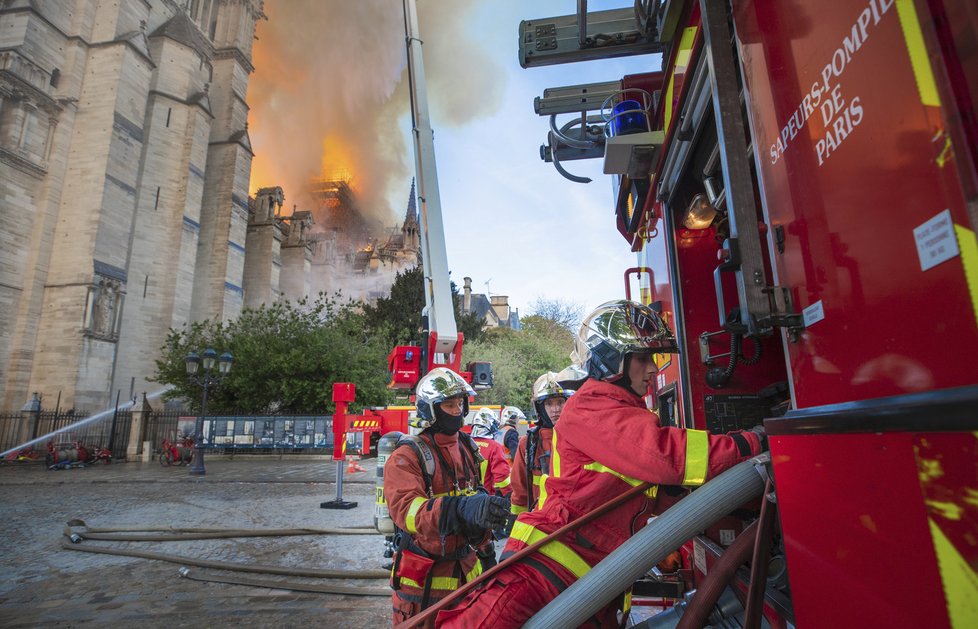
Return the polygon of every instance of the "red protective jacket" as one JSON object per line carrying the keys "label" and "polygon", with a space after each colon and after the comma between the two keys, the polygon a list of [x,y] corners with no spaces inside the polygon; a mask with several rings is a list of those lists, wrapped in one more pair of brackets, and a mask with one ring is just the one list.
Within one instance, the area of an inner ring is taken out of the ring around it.
{"label": "red protective jacket", "polygon": [[[456,533],[443,535],[438,526],[452,519],[452,514],[443,514],[444,497],[460,496],[481,486],[479,466],[474,456],[460,440],[459,436],[425,432],[420,437],[431,447],[435,462],[431,495],[427,493],[420,459],[411,446],[397,447],[384,466],[384,493],[392,520],[401,531],[410,535],[414,544],[435,561],[430,573],[432,577],[429,605],[481,574],[481,566],[464,536]],[[397,581],[399,588],[393,592],[394,622],[400,622],[420,611],[424,588],[424,580],[411,575],[418,563],[403,552],[400,558],[395,557],[395,569],[392,573],[392,585]],[[487,534],[477,545],[491,543]]]}
{"label": "red protective jacket", "polygon": [[[503,559],[641,483],[695,486],[760,451],[758,437],[749,431],[726,436],[660,426],[658,417],[646,409],[641,398],[619,386],[590,379],[567,401],[556,428],[550,475],[545,482],[544,498],[536,510],[520,514],[502,555]],[[496,610],[491,624],[494,629],[517,627],[540,608],[537,600],[520,600],[518,605],[506,605],[507,611],[500,616],[499,599],[513,600],[523,592],[552,589],[558,582],[569,586],[643,526],[653,511],[655,487],[525,558],[509,571],[520,572],[523,578],[514,581],[503,569],[497,580],[510,586],[485,588],[470,595],[453,610],[439,615],[438,624],[447,627],[480,627],[487,610]],[[614,610],[607,608],[598,620],[603,626],[615,624]]]}
{"label": "red protective jacket", "polygon": [[[552,448],[553,428],[536,427],[530,429],[527,434],[520,439],[510,478],[513,492],[511,499],[511,513],[516,514],[522,513],[533,507],[538,499],[540,491],[540,484],[545,474],[549,474],[550,458]],[[528,487],[527,474],[528,440],[533,438],[536,442],[534,457],[534,463],[532,467],[533,480],[532,489]]]}
{"label": "red protective jacket", "polygon": [[510,466],[506,458],[505,449],[500,443],[492,439],[484,437],[474,437],[474,441],[478,444],[482,456],[485,460],[481,464],[481,482],[488,491],[507,498],[511,494],[510,481]]}

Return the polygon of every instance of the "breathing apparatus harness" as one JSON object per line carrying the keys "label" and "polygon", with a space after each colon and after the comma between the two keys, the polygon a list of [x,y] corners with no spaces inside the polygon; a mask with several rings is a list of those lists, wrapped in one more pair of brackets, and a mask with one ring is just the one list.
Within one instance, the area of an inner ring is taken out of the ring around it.
{"label": "breathing apparatus harness", "polygon": [[[435,497],[432,481],[437,468],[441,467],[443,474],[451,477],[453,486],[448,495],[471,495],[486,491],[480,480],[478,470],[483,458],[476,443],[469,434],[459,431],[458,436],[458,447],[464,470],[464,488],[460,486],[454,467],[424,435],[402,435],[395,449],[405,446],[410,447],[418,457],[426,494],[430,500]],[[419,561],[427,567],[424,581],[421,608],[425,609],[430,602],[432,578],[432,569],[435,563],[455,562],[455,578],[461,578],[460,561],[469,555],[473,548],[471,544],[463,546],[450,553],[432,554],[421,548],[410,533],[401,529],[395,523],[393,539],[394,557],[391,581],[391,588],[398,591],[401,587],[399,569],[406,552],[416,556],[415,561]],[[438,528],[444,523],[447,515],[444,511]]]}
{"label": "breathing apparatus harness", "polygon": [[541,427],[539,424],[528,429],[527,435],[526,463],[525,468],[528,497],[528,511],[532,511],[537,503],[537,499],[531,501],[534,484],[534,473],[537,469],[543,474],[549,474],[550,462],[551,453],[545,452],[540,456],[539,463],[537,461],[537,453],[538,447],[541,447],[542,439],[539,433]]}

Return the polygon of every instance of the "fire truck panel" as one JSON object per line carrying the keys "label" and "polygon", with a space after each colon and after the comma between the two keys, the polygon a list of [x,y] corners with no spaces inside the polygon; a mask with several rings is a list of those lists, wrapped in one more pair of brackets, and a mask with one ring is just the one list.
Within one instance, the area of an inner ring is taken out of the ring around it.
{"label": "fire truck panel", "polygon": [[775,283],[790,288],[796,311],[804,313],[806,327],[797,342],[787,344],[796,409],[965,385],[974,382],[972,358],[978,349],[978,285],[962,291],[978,264],[951,143],[940,106],[943,95],[931,67],[914,3],[855,0],[826,8],[823,3],[778,3],[734,2],[736,37],[743,69],[761,189],[774,255]]}
{"label": "fire truck panel", "polygon": [[[942,564],[932,541],[932,529],[940,531],[956,524],[961,528],[975,530],[974,508],[962,522],[933,513],[921,499],[921,468],[935,470],[933,461],[940,460],[957,475],[942,482],[951,487],[975,483],[974,434],[952,432],[936,434],[888,432],[870,433],[771,436],[771,446],[778,488],[778,503],[789,569],[792,599],[798,627],[856,626],[915,627],[949,626],[948,615],[952,595],[945,606],[945,592],[964,594],[955,579],[955,574],[963,575],[954,564],[954,552]],[[921,442],[940,449],[921,463]],[[970,548],[973,562],[974,547],[959,539],[957,549]],[[953,533],[936,533],[935,537],[953,537]],[[970,471],[970,478],[961,478],[961,470]],[[961,445],[972,444],[969,452],[961,451]],[[956,499],[957,508],[964,509],[964,503]]]}

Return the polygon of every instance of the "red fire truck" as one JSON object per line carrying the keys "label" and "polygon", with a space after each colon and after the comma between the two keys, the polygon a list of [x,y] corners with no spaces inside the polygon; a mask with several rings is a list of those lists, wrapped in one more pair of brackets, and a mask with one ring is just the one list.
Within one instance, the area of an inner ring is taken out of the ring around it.
{"label": "red fire truck", "polygon": [[[664,422],[718,433],[763,422],[769,437],[778,516],[766,576],[764,616],[775,627],[978,627],[978,370],[968,358],[978,353],[978,5],[972,0],[639,0],[626,9],[588,12],[586,0],[578,0],[577,14],[524,21],[520,27],[520,56],[525,67],[635,54],[648,54],[648,72],[596,84],[553,87],[534,102],[537,113],[550,118],[550,132],[540,154],[571,181],[574,159],[599,158],[615,184],[616,227],[639,262],[624,275],[639,288],[634,297],[660,310],[676,333],[683,353],[663,363],[650,400]],[[738,531],[736,526],[695,539],[685,562],[694,588]]]}

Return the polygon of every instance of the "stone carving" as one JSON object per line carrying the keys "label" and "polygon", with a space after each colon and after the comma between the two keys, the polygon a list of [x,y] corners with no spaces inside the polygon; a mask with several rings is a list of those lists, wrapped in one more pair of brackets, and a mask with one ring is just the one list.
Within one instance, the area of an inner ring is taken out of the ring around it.
{"label": "stone carving", "polygon": [[112,338],[116,336],[116,326],[117,313],[121,299],[121,286],[116,280],[99,280],[94,292],[90,321],[88,328],[90,332],[101,337]]}

